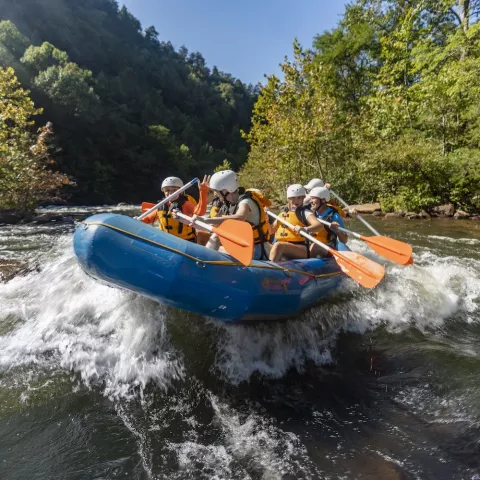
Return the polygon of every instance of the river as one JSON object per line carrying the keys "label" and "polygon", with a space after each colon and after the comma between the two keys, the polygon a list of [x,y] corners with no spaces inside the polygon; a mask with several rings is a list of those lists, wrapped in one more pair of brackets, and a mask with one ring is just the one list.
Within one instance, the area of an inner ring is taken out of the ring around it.
{"label": "river", "polygon": [[[27,271],[0,285],[0,478],[4,480],[49,479],[311,479],[480,479],[480,222],[461,221],[373,220],[379,231],[414,245],[415,266],[401,267],[387,262],[387,275],[378,288],[368,292],[347,279],[338,293],[311,311],[289,321],[250,325],[231,325],[168,308],[147,299],[97,283],[85,275],[77,265],[72,247],[73,224],[0,226],[0,259],[28,264]],[[80,219],[100,209],[62,208],[58,211]],[[351,241],[353,249],[376,259],[362,242]],[[351,229],[366,233],[356,221],[348,222]],[[133,207],[121,207],[129,215],[137,214]]]}

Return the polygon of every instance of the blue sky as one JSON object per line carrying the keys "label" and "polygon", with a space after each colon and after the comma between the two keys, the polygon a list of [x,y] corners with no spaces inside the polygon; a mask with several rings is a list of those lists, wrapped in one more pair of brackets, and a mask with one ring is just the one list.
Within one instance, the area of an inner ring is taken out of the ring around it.
{"label": "blue sky", "polygon": [[291,56],[292,42],[296,36],[303,46],[310,46],[315,35],[336,26],[344,13],[346,1],[342,0],[245,0],[241,2],[233,0],[119,0],[120,5],[125,4],[129,11],[142,22],[143,29],[153,24],[159,33],[160,40],[170,40],[176,49],[185,44],[189,52],[198,51],[202,54],[211,69],[215,64],[220,70],[230,73],[245,83],[264,82],[263,74],[280,74],[279,64],[283,61],[285,55]]}

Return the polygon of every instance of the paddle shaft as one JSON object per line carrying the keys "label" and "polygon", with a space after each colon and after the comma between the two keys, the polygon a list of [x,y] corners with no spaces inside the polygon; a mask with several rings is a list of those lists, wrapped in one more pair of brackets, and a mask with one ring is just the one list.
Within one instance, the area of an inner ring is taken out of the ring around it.
{"label": "paddle shaft", "polygon": [[[335,251],[335,250],[322,243],[307,233],[303,231],[298,232],[305,238],[306,238],[313,243],[317,244],[325,250],[329,252],[332,251],[330,250]],[[266,210],[267,214],[278,221],[282,223],[292,230],[293,232],[294,230],[294,226],[285,220],[275,214],[269,210]]]}
{"label": "paddle shaft", "polygon": [[[210,232],[214,231],[212,226],[197,219],[195,219],[195,224],[205,229]],[[191,221],[193,218],[184,214],[179,211],[175,211],[176,216],[187,221]]]}
{"label": "paddle shaft", "polygon": [[[350,251],[344,252],[340,252],[323,244],[318,240],[304,232],[300,231],[301,235],[329,252],[335,259],[342,271],[363,286],[367,288],[372,288],[376,286],[383,277],[385,272],[384,268],[380,265],[361,255]],[[279,221],[294,231],[294,226],[266,209],[267,214]]]}
{"label": "paddle shaft", "polygon": [[156,205],[138,217],[137,216],[137,220],[141,220],[146,217],[153,212],[157,210],[161,207],[180,194],[198,182],[198,181],[197,177],[185,185],[180,188],[172,194],[167,197],[161,201]]}
{"label": "paddle shaft", "polygon": [[[377,236],[381,236],[381,234],[377,231],[365,220],[358,214],[355,216],[368,228]],[[349,205],[337,194],[334,191],[330,190],[331,194],[337,199],[347,208],[349,208]]]}
{"label": "paddle shaft", "polygon": [[[342,227],[338,227],[339,230],[355,237],[365,242],[378,254],[390,260],[403,265],[407,264],[406,262],[411,256],[412,249],[409,245],[387,237],[378,236],[372,237],[366,237],[355,232],[349,230]],[[332,224],[322,219],[317,217],[317,220],[328,227],[331,227]]]}
{"label": "paddle shaft", "polygon": [[[230,234],[229,232],[222,231],[217,228],[210,225],[195,218],[194,224],[212,233],[216,233],[218,235],[222,236],[230,241],[245,247],[249,246],[248,242],[246,242],[240,238]],[[192,221],[192,217],[188,216],[184,214],[179,211],[175,211],[176,216],[187,221]]]}
{"label": "paddle shaft", "polygon": [[[362,239],[362,236],[359,234],[342,227],[338,227],[338,231],[339,230],[347,234],[354,236],[355,238]],[[326,221],[322,219],[317,217],[317,220],[321,223],[329,227],[332,225],[331,223]]]}

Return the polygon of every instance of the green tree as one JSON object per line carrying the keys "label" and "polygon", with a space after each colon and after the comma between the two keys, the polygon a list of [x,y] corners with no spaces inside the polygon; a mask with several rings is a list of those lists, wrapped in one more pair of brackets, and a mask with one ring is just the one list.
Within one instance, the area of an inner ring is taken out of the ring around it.
{"label": "green tree", "polygon": [[313,62],[312,52],[305,52],[296,41],[294,47],[294,58],[292,62],[286,61],[282,66],[285,81],[281,82],[275,75],[270,77],[255,106],[251,130],[245,137],[251,145],[249,160],[242,172],[243,182],[261,188],[272,187],[272,195],[281,198],[284,194],[284,188],[287,184],[303,182],[314,176],[321,175],[325,178],[334,178],[345,161],[345,147],[349,140],[345,135],[347,123],[339,110],[336,101],[323,88],[319,81],[319,66]]}
{"label": "green tree", "polygon": [[[190,53],[183,47],[176,51],[170,42],[160,40],[155,27],[143,28],[139,21],[124,7],[111,0],[57,1],[53,10],[48,2],[2,0],[0,4],[0,17],[14,22],[21,18],[20,33],[12,23],[0,27],[0,58],[5,66],[14,65],[23,85],[29,86],[34,102],[44,108],[45,116],[55,124],[55,159],[59,168],[76,179],[77,185],[72,200],[85,203],[155,199],[158,194],[158,181],[180,165],[187,178],[210,172],[226,157],[236,169],[245,162],[249,147],[239,133],[240,129],[249,130],[251,113],[257,90],[218,70],[211,72],[200,52]],[[168,129],[168,141],[153,134],[149,126],[161,125]]]}
{"label": "green tree", "polygon": [[226,159],[224,159],[222,164],[218,165],[214,170],[214,174],[215,173],[226,170],[231,170],[232,168],[230,162]]}
{"label": "green tree", "polygon": [[33,210],[39,203],[58,191],[63,186],[71,184],[67,176],[52,171],[51,167],[53,162],[49,156],[45,141],[46,137],[51,134],[51,128],[43,127],[36,140],[30,132],[33,122],[32,117],[42,113],[42,109],[36,109],[26,90],[21,88],[12,68],[0,69],[0,209],[14,209],[21,212]]}
{"label": "green tree", "polygon": [[81,112],[91,113],[94,108],[97,98],[91,85],[92,79],[92,72],[81,68],[76,64],[70,61],[66,52],[61,51],[48,42],[44,42],[40,47],[29,46],[22,58],[21,61],[32,69],[36,75],[33,79],[33,84],[42,91],[56,104],[72,109],[77,115]]}

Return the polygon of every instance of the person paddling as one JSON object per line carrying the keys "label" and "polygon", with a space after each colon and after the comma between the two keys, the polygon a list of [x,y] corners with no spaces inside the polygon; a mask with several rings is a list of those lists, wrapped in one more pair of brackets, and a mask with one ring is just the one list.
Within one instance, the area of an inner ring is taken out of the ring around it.
{"label": "person paddling", "polygon": [[274,262],[284,259],[288,260],[297,259],[310,258],[310,242],[301,235],[300,230],[310,234],[323,228],[322,224],[316,220],[314,213],[307,206],[303,206],[306,195],[306,189],[300,184],[292,184],[287,189],[287,193],[288,205],[279,216],[294,226],[294,231],[276,220],[272,228],[277,231],[275,237],[276,241],[271,249],[269,259]]}
{"label": "person paddling", "polygon": [[[270,202],[257,191],[252,191],[246,190],[240,187],[237,175],[231,170],[224,170],[214,174],[211,178],[210,183],[210,189],[214,191],[216,195],[221,201],[221,205],[216,217],[201,219],[206,223],[213,225],[219,225],[225,220],[230,219],[244,221],[248,222],[253,228],[255,249],[253,258],[257,260],[268,259],[268,255],[270,246],[269,241],[270,238],[268,218],[264,210],[264,206],[270,206]],[[207,248],[222,251],[217,235],[212,235],[206,245]]]}
{"label": "person paddling", "polygon": [[[196,242],[196,236],[195,229],[186,222],[176,218],[171,211],[178,210],[188,216],[205,214],[207,205],[207,197],[209,189],[209,177],[205,176],[202,183],[199,182],[200,196],[198,206],[196,201],[190,195],[182,193],[175,197],[161,208],[142,219],[142,222],[149,224],[153,223],[158,220],[160,230],[174,235],[179,238],[189,241]],[[161,188],[165,197],[172,195],[176,191],[183,186],[183,181],[177,177],[167,177],[162,183]]]}
{"label": "person paddling", "polygon": [[[216,191],[213,191],[214,198],[212,200],[207,206],[206,213],[207,217],[212,218],[217,218],[220,214],[220,210],[223,204],[221,200]],[[198,228],[196,229],[197,239],[197,244],[204,246],[207,244],[210,237],[210,232],[202,231]]]}
{"label": "person paddling", "polygon": [[[310,206],[316,217],[331,223],[330,228],[324,225],[317,235],[317,239],[324,244],[336,249],[338,240],[343,243],[348,242],[348,235],[338,229],[339,227],[344,228],[344,222],[342,217],[335,206],[330,203],[330,192],[328,188],[324,187],[314,187],[310,193]],[[324,256],[325,251],[316,245],[312,245],[311,252],[311,257]]]}

